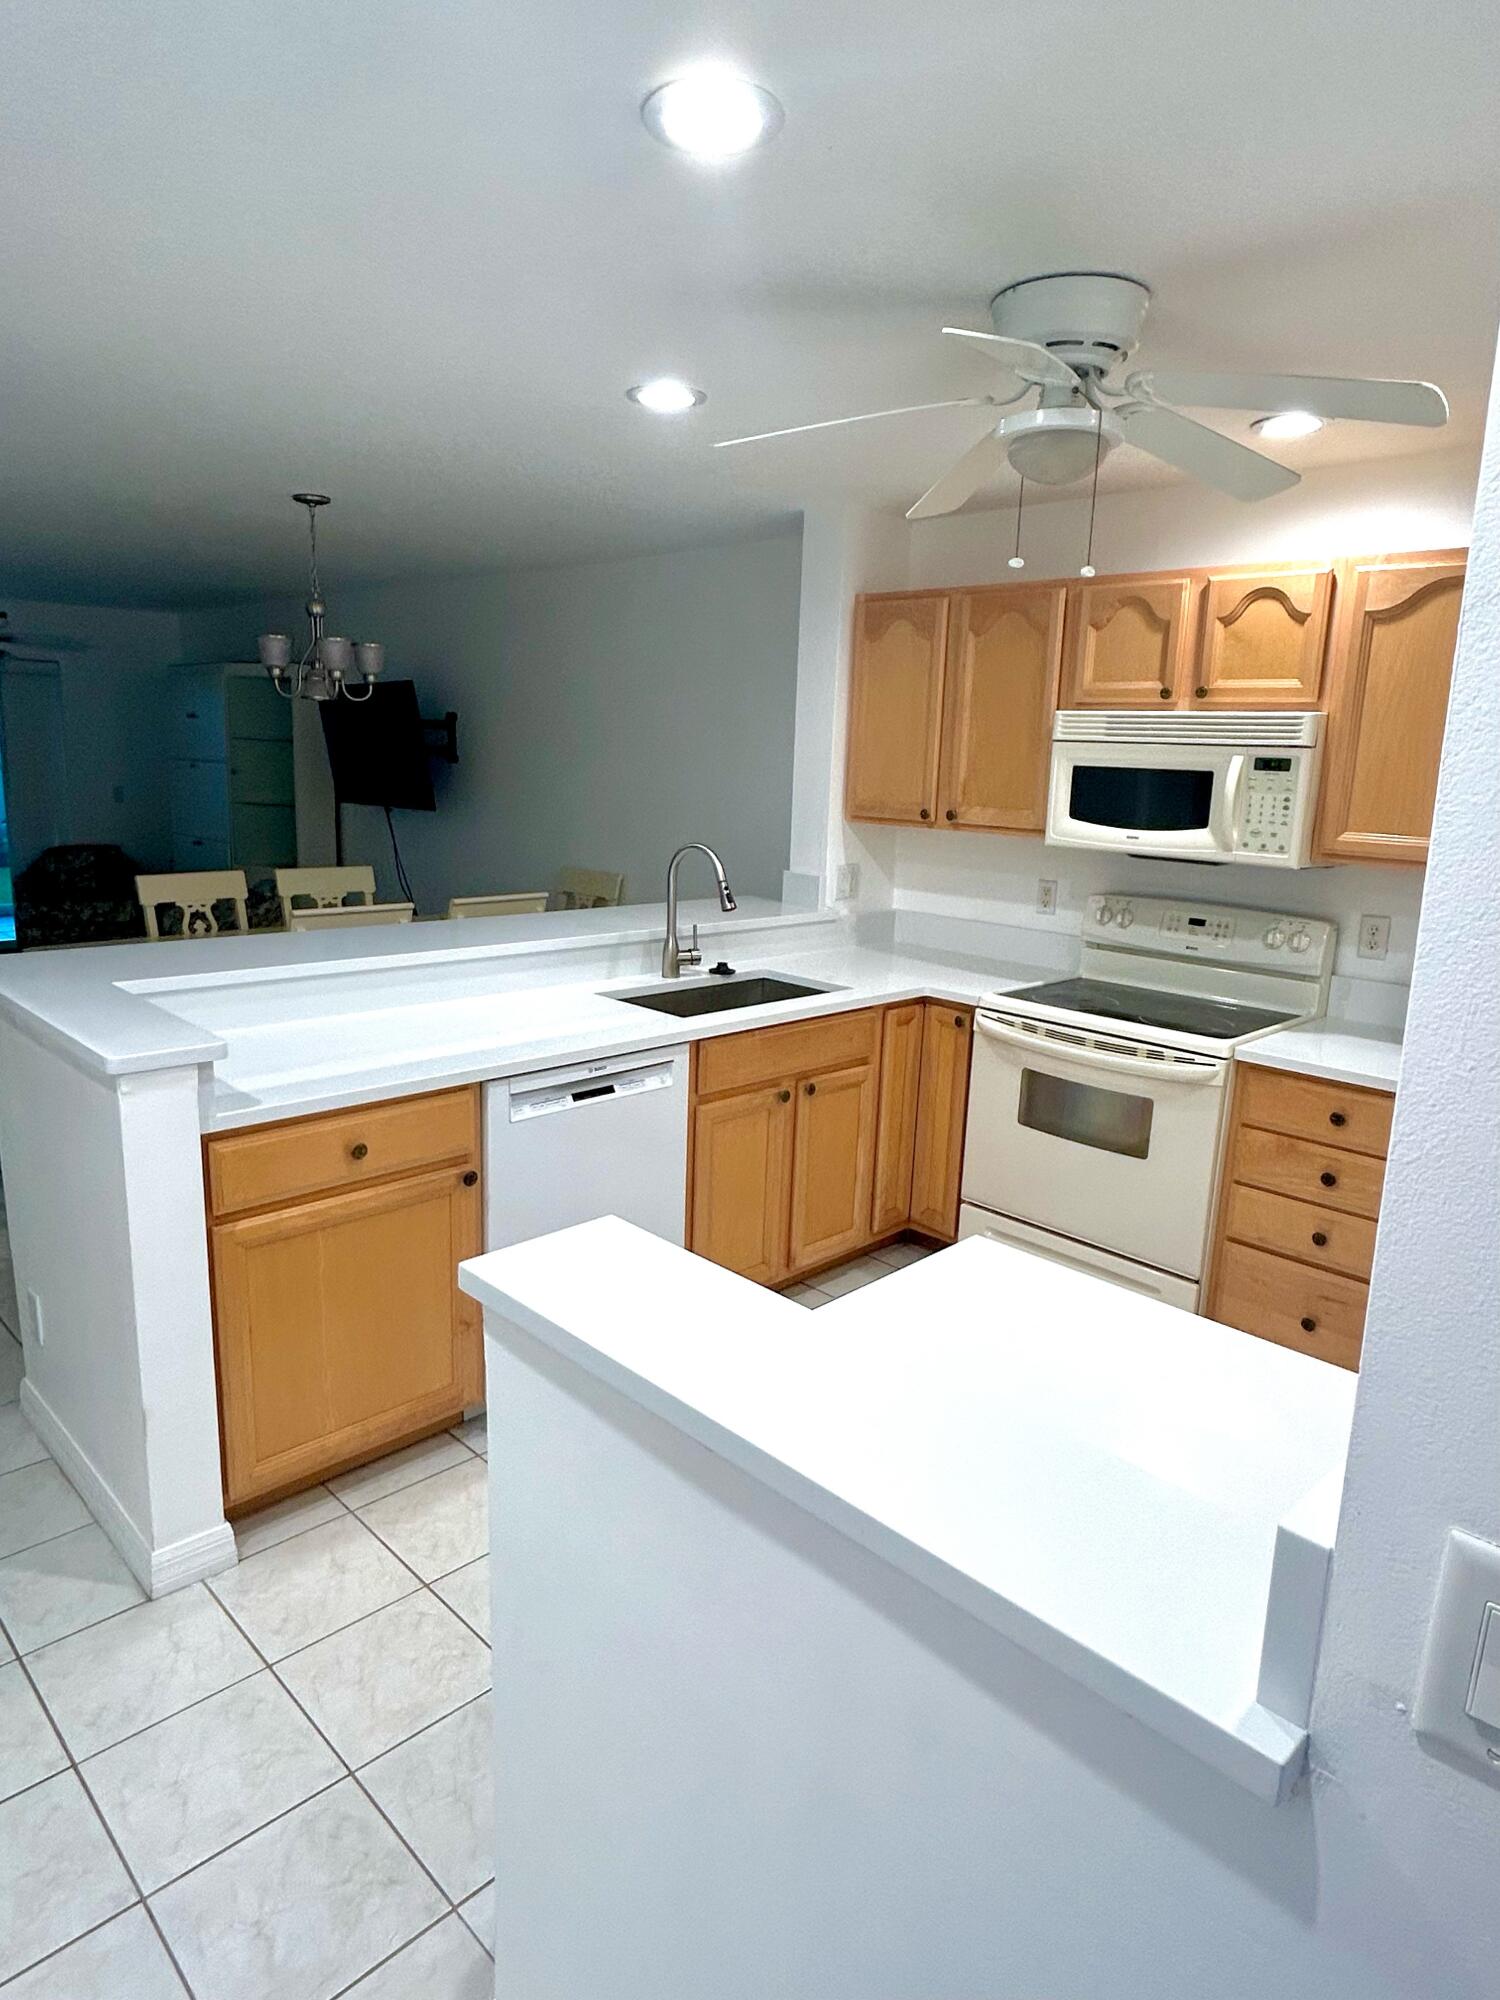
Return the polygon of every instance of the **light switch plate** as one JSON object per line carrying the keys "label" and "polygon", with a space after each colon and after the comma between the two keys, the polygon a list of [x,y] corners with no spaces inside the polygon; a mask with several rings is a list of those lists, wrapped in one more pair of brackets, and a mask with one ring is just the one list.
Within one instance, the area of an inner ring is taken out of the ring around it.
{"label": "light switch plate", "polygon": [[1500,1619],[1491,1620],[1492,1607],[1500,1604],[1500,1547],[1456,1529],[1449,1534],[1412,1714],[1412,1726],[1430,1749],[1500,1785],[1500,1708],[1493,1726],[1471,1711],[1488,1714],[1500,1694]]}

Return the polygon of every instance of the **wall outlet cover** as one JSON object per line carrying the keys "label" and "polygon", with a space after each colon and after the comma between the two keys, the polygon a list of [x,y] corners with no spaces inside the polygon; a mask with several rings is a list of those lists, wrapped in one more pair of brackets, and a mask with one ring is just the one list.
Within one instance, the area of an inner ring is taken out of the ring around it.
{"label": "wall outlet cover", "polygon": [[1359,919],[1357,952],[1359,957],[1365,959],[1384,959],[1388,953],[1391,920],[1388,916],[1362,915]]}
{"label": "wall outlet cover", "polygon": [[1037,912],[1046,915],[1055,915],[1057,911],[1057,880],[1049,878],[1040,878],[1038,882],[1036,905]]}
{"label": "wall outlet cover", "polygon": [[1489,1607],[1500,1602],[1500,1547],[1454,1528],[1449,1535],[1412,1710],[1411,1724],[1426,1749],[1500,1787],[1500,1728],[1489,1728],[1469,1714],[1481,1641],[1487,1627]]}
{"label": "wall outlet cover", "polygon": [[837,866],[834,895],[836,901],[848,901],[857,897],[859,885],[859,864],[846,862]]}

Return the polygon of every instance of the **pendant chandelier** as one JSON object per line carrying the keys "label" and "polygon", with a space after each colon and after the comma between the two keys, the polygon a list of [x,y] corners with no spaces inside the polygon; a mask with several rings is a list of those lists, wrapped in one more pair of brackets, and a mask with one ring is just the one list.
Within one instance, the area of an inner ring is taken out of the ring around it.
{"label": "pendant chandelier", "polygon": [[[341,695],[352,701],[368,701],[384,665],[384,645],[371,641],[354,642],[345,637],[325,635],[326,608],[319,581],[316,530],[317,510],[330,504],[329,495],[303,492],[292,495],[294,501],[307,509],[309,533],[309,596],[305,607],[310,627],[310,640],[297,662],[292,661],[292,638],[284,633],[262,634],[258,640],[259,657],[278,693],[289,699],[333,700]],[[351,684],[351,675],[358,675],[357,684]]]}

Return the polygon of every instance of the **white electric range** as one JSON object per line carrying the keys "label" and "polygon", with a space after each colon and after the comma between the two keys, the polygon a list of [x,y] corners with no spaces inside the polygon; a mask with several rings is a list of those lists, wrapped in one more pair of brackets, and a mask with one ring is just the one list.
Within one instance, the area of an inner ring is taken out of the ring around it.
{"label": "white electric range", "polygon": [[1089,898],[1079,975],[985,998],[976,1011],[959,1235],[990,1234],[1193,1310],[1199,1304],[1228,1100],[1227,1082],[1235,1048],[1287,1024],[1317,1018],[1325,1009],[1337,934],[1332,922],[1229,906],[1110,894]]}

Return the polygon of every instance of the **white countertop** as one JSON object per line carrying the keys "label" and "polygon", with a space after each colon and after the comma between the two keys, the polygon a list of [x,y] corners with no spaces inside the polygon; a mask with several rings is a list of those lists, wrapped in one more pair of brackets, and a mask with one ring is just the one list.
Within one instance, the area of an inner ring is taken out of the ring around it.
{"label": "white countertop", "polygon": [[816,1314],[611,1217],[476,1259],[461,1268],[461,1286],[486,1307],[489,1337],[504,1338],[506,1320],[658,1415],[1264,1799],[1281,1798],[1304,1762],[1305,1720],[1263,1706],[1257,1691],[1293,1683],[1315,1644],[1304,1596],[1271,1583],[1281,1524],[1303,1544],[1342,1473],[1355,1387],[1348,1373],[1000,1244],[974,1238],[823,1308]]}
{"label": "white countertop", "polygon": [[1402,1042],[1398,1036],[1361,1031],[1330,1019],[1275,1031],[1237,1051],[1238,1060],[1356,1086],[1394,1091],[1399,1081]]}

